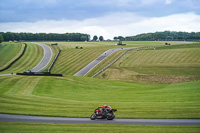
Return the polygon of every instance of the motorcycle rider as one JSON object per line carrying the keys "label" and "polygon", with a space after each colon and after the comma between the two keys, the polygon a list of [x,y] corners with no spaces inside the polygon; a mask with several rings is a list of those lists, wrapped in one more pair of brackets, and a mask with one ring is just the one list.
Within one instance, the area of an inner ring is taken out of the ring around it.
{"label": "motorcycle rider", "polygon": [[102,115],[106,115],[109,111],[110,110],[112,109],[110,106],[104,105],[102,109],[103,110]]}

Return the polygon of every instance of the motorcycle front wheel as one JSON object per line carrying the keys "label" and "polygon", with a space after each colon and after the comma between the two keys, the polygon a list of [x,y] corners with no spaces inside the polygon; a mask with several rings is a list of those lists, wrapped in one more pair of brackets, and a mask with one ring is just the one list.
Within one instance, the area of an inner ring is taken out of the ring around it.
{"label": "motorcycle front wheel", "polygon": [[97,114],[93,113],[90,118],[91,120],[95,120],[96,119],[96,115]]}

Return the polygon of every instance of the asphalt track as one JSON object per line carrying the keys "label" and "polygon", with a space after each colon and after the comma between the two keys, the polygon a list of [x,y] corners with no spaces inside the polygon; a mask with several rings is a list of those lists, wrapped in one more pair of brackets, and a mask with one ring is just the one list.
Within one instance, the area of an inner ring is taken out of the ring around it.
{"label": "asphalt track", "polygon": [[14,75],[16,74],[0,74],[0,76],[7,76]]}
{"label": "asphalt track", "polygon": [[76,76],[84,76],[97,65],[111,54],[119,50],[126,49],[136,49],[140,47],[128,47],[126,48],[117,48],[111,49],[107,51],[102,54],[97,58],[89,64],[83,68],[75,74],[73,75]]}
{"label": "asphalt track", "polygon": [[31,69],[31,72],[40,72],[43,68],[47,66],[50,61],[52,57],[52,51],[50,47],[44,44],[40,43],[32,42],[33,43],[41,46],[44,50],[44,56],[40,63],[38,65]]}
{"label": "asphalt track", "polygon": [[200,125],[200,119],[121,119],[107,120],[105,119],[91,120],[88,118],[74,118],[56,117],[49,117],[33,116],[15,115],[4,114],[0,114],[0,121],[9,122],[21,122],[40,123],[63,123],[82,124],[121,124],[140,125]]}

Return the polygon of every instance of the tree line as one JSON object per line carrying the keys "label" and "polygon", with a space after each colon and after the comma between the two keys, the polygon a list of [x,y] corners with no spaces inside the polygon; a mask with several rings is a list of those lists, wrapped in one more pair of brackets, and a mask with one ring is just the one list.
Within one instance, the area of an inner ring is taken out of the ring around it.
{"label": "tree line", "polygon": [[1,44],[4,40],[3,36],[0,34],[0,42]]}
{"label": "tree line", "polygon": [[[57,33],[24,33],[4,32],[0,32],[0,42],[5,41],[15,41],[13,40],[20,41],[34,41],[32,40],[39,41],[90,41],[90,36],[89,34],[77,33],[65,33],[61,34]],[[200,32],[186,32],[166,31],[162,31],[164,32],[146,33],[140,34],[133,36],[128,36],[126,37],[120,36],[112,38],[115,40],[128,41],[200,41]],[[98,37],[96,35],[91,39],[94,41],[98,41],[96,40],[102,41],[104,40],[103,36]]]}
{"label": "tree line", "polygon": [[200,32],[184,32],[168,31],[163,31],[163,32],[147,33],[139,34],[135,36],[131,36],[125,37],[122,36],[114,37],[115,40],[118,39],[122,41],[200,41]]}
{"label": "tree line", "polygon": [[23,33],[7,32],[0,32],[0,39],[2,34],[2,39],[5,41],[15,41],[13,40],[20,41],[31,41],[35,40],[40,41],[88,41],[90,40],[90,36],[89,34],[77,33],[65,33],[61,34],[57,33]]}

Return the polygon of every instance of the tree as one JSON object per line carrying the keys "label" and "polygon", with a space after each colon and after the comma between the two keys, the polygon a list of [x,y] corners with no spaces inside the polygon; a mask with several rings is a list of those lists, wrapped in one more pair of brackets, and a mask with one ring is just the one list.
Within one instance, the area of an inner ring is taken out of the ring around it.
{"label": "tree", "polygon": [[118,36],[118,38],[120,41],[124,41],[124,37],[122,36]]}
{"label": "tree", "polygon": [[83,41],[87,41],[87,36],[81,36],[80,40]]}
{"label": "tree", "polygon": [[100,36],[99,39],[101,41],[105,40],[104,39],[103,36]]}
{"label": "tree", "polygon": [[98,37],[95,35],[93,38],[94,41],[97,41]]}
{"label": "tree", "polygon": [[4,41],[4,39],[2,35],[0,33],[0,43]]}
{"label": "tree", "polygon": [[119,38],[115,37],[113,39],[115,40]]}

